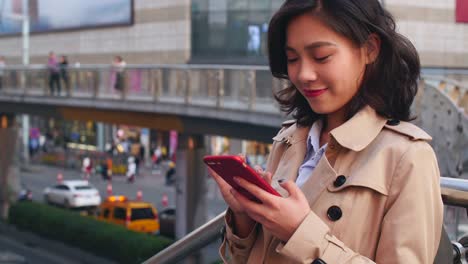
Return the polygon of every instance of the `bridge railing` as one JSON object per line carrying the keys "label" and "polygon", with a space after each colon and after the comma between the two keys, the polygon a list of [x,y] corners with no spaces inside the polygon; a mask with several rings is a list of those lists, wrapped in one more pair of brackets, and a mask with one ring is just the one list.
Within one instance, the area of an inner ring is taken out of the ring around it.
{"label": "bridge railing", "polygon": [[424,74],[423,78],[426,83],[430,84],[438,89],[443,93],[447,95],[453,102],[457,106],[463,110],[464,114],[468,116],[468,75],[461,77],[464,81],[448,78],[447,76],[439,75],[428,75]]}
{"label": "bridge railing", "polygon": [[[271,77],[268,67],[262,66],[193,65],[129,65],[122,70],[108,65],[76,66],[69,66],[66,71],[66,75],[61,75],[60,81],[61,91],[59,95],[56,87],[52,94],[49,70],[41,64],[27,67],[8,67],[3,70],[3,79],[2,92],[8,94],[35,96],[61,96],[76,98],[86,98],[116,100],[151,101],[216,107],[229,109],[279,113],[278,109],[275,105],[272,91],[276,91],[285,85],[285,82]],[[117,85],[119,73],[122,77],[122,85]]]}

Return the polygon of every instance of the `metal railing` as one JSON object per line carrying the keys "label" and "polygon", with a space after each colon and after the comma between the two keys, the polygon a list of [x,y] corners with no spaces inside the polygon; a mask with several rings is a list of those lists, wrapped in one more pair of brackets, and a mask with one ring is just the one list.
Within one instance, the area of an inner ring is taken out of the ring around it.
{"label": "metal railing", "polygon": [[[29,96],[62,96],[74,98],[85,98],[115,100],[125,100],[149,102],[163,102],[181,104],[206,106],[219,108],[266,112],[280,114],[275,104],[273,92],[282,88],[287,82],[272,77],[268,67],[264,66],[197,65],[128,65],[123,70],[107,65],[84,65],[67,67],[65,74],[60,75],[61,94],[53,93],[50,84],[50,75],[48,69],[42,65],[25,66],[3,68],[3,77],[1,93],[7,94]],[[117,85],[120,79],[124,83]],[[123,78],[117,78],[120,73]]]}
{"label": "metal railing", "polygon": [[[205,246],[214,241],[221,238],[220,230],[221,230],[224,224],[224,219],[225,211],[207,223],[190,233],[167,248],[144,262],[144,264],[163,264],[176,263],[184,259],[191,254],[201,249]],[[455,179],[453,178],[441,177],[440,185],[442,192],[442,198],[445,205],[456,206],[464,208],[468,210],[468,180],[464,179]],[[468,234],[467,234],[458,241],[452,241],[454,260],[453,264],[463,263],[467,263],[468,247]]]}
{"label": "metal railing", "polygon": [[223,212],[202,226],[195,230],[190,233],[170,246],[151,258],[144,262],[144,264],[153,264],[176,263],[184,259],[191,254],[198,251],[215,240],[220,239],[221,235],[220,231],[224,224],[224,218],[225,212]]}
{"label": "metal railing", "polygon": [[463,75],[463,79],[467,78],[464,82],[455,79],[451,79],[446,76],[436,75],[423,75],[424,82],[431,84],[449,97],[453,102],[453,103],[464,111],[464,114],[468,116],[468,76]]}

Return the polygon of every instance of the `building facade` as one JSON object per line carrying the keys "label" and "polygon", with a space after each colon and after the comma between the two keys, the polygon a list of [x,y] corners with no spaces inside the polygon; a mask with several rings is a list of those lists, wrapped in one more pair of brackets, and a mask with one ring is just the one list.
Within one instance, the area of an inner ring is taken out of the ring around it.
{"label": "building facade", "polygon": [[[221,64],[267,64],[266,49],[268,22],[272,14],[282,4],[283,0],[133,0],[134,24],[125,26],[32,34],[30,41],[31,64],[44,64],[49,51],[54,51],[58,54],[68,55],[71,63],[79,62],[83,64],[109,64],[115,55],[121,55],[130,64],[198,63]],[[383,4],[396,17],[398,30],[412,41],[418,50],[424,67],[449,68],[464,68],[468,66],[468,31],[468,23],[463,18],[468,16],[467,0],[383,0]],[[21,63],[21,36],[0,37],[0,53],[6,56],[8,64]]]}

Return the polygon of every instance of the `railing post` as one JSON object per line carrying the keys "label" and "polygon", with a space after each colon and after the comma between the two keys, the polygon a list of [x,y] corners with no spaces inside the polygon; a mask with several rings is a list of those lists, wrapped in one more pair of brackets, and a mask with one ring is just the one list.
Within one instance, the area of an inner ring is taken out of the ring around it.
{"label": "railing post", "polygon": [[191,69],[185,69],[184,72],[184,77],[185,95],[185,104],[191,104],[192,98],[191,81]]}
{"label": "railing post", "polygon": [[22,93],[24,94],[25,89],[26,90],[27,74],[27,69],[23,69],[22,71],[21,69],[21,74],[19,75],[20,79],[20,85]]}
{"label": "railing post", "polygon": [[160,69],[155,70],[155,75],[153,97],[154,101],[159,101],[159,99],[162,93],[163,77],[163,69],[159,68]]}
{"label": "railing post", "polygon": [[247,73],[247,78],[248,86],[250,90],[250,94],[248,108],[249,110],[253,110],[255,108],[256,98],[256,74],[255,70],[249,70]]}
{"label": "railing post", "polygon": [[121,100],[126,100],[128,91],[129,89],[127,79],[128,81],[128,73],[127,71],[123,69],[121,73],[123,77],[122,78],[122,85],[121,96]]}
{"label": "railing post", "polygon": [[223,107],[224,99],[224,71],[223,69],[219,69],[215,75],[218,82],[217,93],[216,107],[218,108],[222,108]]}
{"label": "railing post", "polygon": [[99,70],[92,72],[93,80],[93,97],[95,100],[98,96],[99,94]]}

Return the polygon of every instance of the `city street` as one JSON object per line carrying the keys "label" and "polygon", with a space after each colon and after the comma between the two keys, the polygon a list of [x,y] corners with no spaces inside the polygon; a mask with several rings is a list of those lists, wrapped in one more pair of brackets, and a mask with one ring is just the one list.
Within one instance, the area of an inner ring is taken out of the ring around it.
{"label": "city street", "polygon": [[61,256],[57,256],[44,249],[36,248],[27,245],[22,243],[16,239],[12,239],[5,236],[0,236],[0,264],[24,264],[28,263],[43,264],[55,264],[68,263],[72,264],[79,263],[71,259],[65,259]]}
{"label": "city street", "polygon": [[58,242],[51,241],[42,239],[34,235],[17,231],[0,223],[0,264],[61,264],[65,263],[70,264],[86,264],[96,262],[110,264],[114,262],[91,255],[75,248],[70,248]]}
{"label": "city street", "polygon": [[[112,189],[114,195],[124,195],[131,199],[135,199],[138,191],[141,190],[143,195],[143,200],[154,204],[159,211],[164,209],[162,201],[164,193],[167,195],[169,207],[174,207],[176,203],[175,198],[175,185],[166,186],[164,176],[160,170],[153,170],[142,166],[140,174],[133,183],[127,183],[125,175],[115,175],[112,179]],[[43,191],[46,187],[56,185],[58,172],[62,174],[64,180],[81,179],[81,173],[77,170],[64,169],[56,167],[43,165],[31,165],[31,171],[20,171],[20,177],[21,183],[31,190],[33,195],[33,200],[43,202]],[[207,221],[213,218],[220,213],[225,210],[226,206],[213,179],[207,176],[206,191],[206,195]],[[98,189],[103,200],[107,195],[107,189],[108,181],[104,181],[100,175],[93,174],[90,179],[90,183]]]}
{"label": "city street", "polygon": [[[141,190],[143,195],[143,200],[150,202],[155,205],[159,212],[164,209],[162,201],[163,194],[167,194],[169,207],[174,207],[176,203],[175,198],[175,185],[166,186],[163,171],[159,170],[153,170],[142,167],[140,174],[133,183],[127,183],[125,175],[115,175],[112,180],[112,189],[114,195],[124,195],[132,199],[136,198],[137,191]],[[30,166],[30,171],[20,171],[20,179],[21,183],[31,190],[35,201],[44,202],[43,193],[45,187],[57,185],[57,174],[62,173],[64,180],[81,179],[81,172],[75,170],[63,169],[56,167],[36,164]],[[214,180],[207,176],[206,193],[207,222],[226,209],[226,205],[223,200]],[[98,189],[103,200],[107,195],[107,188],[108,182],[103,180],[101,175],[93,174],[90,179],[90,183]],[[212,262],[218,259],[218,254],[219,240],[217,240],[203,250],[206,259]],[[17,255],[25,256],[22,250],[14,251]],[[49,262],[33,262],[36,263],[73,263],[71,262]],[[1,242],[0,248],[3,248]],[[5,251],[4,254],[10,253]],[[1,257],[2,251],[0,252]]]}

